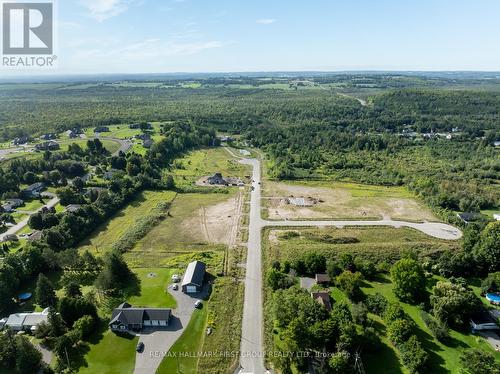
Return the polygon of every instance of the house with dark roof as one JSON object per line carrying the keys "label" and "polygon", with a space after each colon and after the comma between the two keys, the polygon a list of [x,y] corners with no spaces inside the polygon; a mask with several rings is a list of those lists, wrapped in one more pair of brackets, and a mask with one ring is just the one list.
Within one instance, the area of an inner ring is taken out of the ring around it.
{"label": "house with dark roof", "polygon": [[3,208],[5,212],[12,212],[14,209],[19,207],[23,205],[24,203],[25,202],[21,199],[17,199],[13,198],[15,199],[7,199],[3,205],[2,203],[2,208]]}
{"label": "house with dark roof", "polygon": [[144,327],[164,328],[169,325],[171,314],[171,309],[163,308],[136,308],[125,302],[113,310],[111,321],[109,322],[109,326],[112,331],[121,332],[141,331]]}
{"label": "house with dark roof", "polygon": [[42,182],[36,182],[28,187],[22,191],[21,190],[21,194],[23,197],[30,198],[38,198],[43,191],[44,191],[46,187],[44,183]]}
{"label": "house with dark roof", "polygon": [[208,177],[207,182],[211,185],[227,185],[227,183],[225,179],[223,177],[221,173],[216,173],[212,176]]}
{"label": "house with dark roof", "polygon": [[457,213],[457,216],[463,223],[468,224],[472,222],[475,222],[481,219],[481,215],[479,213],[469,212],[465,212],[463,213]]}
{"label": "house with dark roof", "polygon": [[324,307],[327,311],[331,311],[332,307],[330,295],[328,291],[320,291],[316,292],[312,292],[311,294],[312,298]]}
{"label": "house with dark roof", "polygon": [[95,128],[94,129],[94,133],[109,132],[109,127],[105,126],[99,126]]}
{"label": "house with dark roof", "polygon": [[148,149],[152,147],[154,143],[153,140],[149,139],[143,141],[143,147]]}
{"label": "house with dark roof", "polygon": [[48,141],[35,145],[35,150],[38,151],[56,150],[60,149],[60,147],[59,143],[56,142],[51,140],[52,141]]}
{"label": "house with dark roof", "polygon": [[470,319],[470,324],[473,331],[490,330],[500,330],[500,328],[497,323],[497,321],[486,309],[482,309],[482,310],[473,314]]}
{"label": "house with dark roof", "polygon": [[315,279],[317,284],[329,284],[331,281],[330,276],[327,274],[316,274]]}
{"label": "house with dark roof", "polygon": [[194,261],[189,263],[185,273],[181,284],[182,292],[187,293],[197,293],[202,291],[206,270],[206,266],[205,263],[198,261]]}

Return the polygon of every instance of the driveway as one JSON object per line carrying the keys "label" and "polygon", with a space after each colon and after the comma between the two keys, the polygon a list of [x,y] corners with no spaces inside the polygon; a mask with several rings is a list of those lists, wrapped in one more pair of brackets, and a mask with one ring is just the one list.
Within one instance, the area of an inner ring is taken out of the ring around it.
{"label": "driveway", "polygon": [[134,374],[148,374],[155,373],[161,363],[162,359],[181,335],[188,324],[194,311],[194,303],[199,299],[205,299],[208,294],[208,284],[202,293],[190,295],[185,294],[179,290],[174,292],[169,286],[169,291],[173,296],[177,303],[177,308],[172,311],[172,316],[168,327],[160,330],[152,328],[143,329],[140,334],[136,334],[139,336],[139,342],[143,342],[145,346],[143,353],[136,353],[136,358]]}

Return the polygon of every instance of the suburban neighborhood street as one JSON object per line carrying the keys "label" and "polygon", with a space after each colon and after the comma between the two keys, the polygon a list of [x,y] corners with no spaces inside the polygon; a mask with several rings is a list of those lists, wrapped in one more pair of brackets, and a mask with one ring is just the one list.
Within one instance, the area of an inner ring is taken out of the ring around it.
{"label": "suburban neighborhood street", "polygon": [[[264,323],[263,318],[262,274],[261,247],[261,234],[264,227],[334,227],[341,228],[347,226],[388,226],[397,228],[404,227],[413,228],[438,239],[455,240],[461,238],[462,232],[455,227],[442,223],[433,223],[429,222],[419,223],[392,220],[368,221],[330,221],[326,220],[312,221],[266,221],[261,218],[261,172],[260,161],[256,159],[244,159],[239,162],[253,166],[252,188],[250,204],[249,232],[246,271],[244,305],[242,326],[240,374],[261,374],[267,372],[263,362],[265,357],[263,330]],[[226,148],[234,156],[233,152]]]}
{"label": "suburban neighborhood street", "polygon": [[[4,238],[5,237],[9,235],[14,235],[21,230],[28,224],[29,220],[29,215],[28,217],[17,223],[6,231],[4,233],[0,234],[0,242],[2,242]],[[59,200],[59,199],[56,195],[49,192],[46,192],[42,193],[43,198],[44,197],[50,197],[51,199],[48,203],[41,207],[37,210],[36,209],[36,213],[45,207],[49,209],[54,207],[58,204]]]}

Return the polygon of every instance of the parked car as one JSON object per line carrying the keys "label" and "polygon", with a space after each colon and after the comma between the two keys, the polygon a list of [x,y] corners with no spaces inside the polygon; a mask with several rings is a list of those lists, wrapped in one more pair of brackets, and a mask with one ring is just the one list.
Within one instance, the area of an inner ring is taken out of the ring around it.
{"label": "parked car", "polygon": [[178,274],[176,274],[172,275],[172,278],[171,278],[174,283],[176,283],[180,282],[181,278]]}
{"label": "parked car", "polygon": [[136,348],[136,351],[140,353],[142,353],[144,350],[145,346],[143,342],[139,342]]}
{"label": "parked car", "polygon": [[176,291],[179,289],[179,285],[178,284],[174,284],[172,287],[173,290]]}
{"label": "parked car", "polygon": [[197,308],[201,308],[201,307],[203,304],[201,300],[197,300],[194,305],[196,309]]}

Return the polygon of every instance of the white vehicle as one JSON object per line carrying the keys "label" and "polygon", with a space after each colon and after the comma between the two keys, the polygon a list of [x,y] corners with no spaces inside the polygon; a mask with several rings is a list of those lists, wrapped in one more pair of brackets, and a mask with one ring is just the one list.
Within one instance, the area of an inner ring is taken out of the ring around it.
{"label": "white vehicle", "polygon": [[194,308],[199,308],[203,305],[201,300],[197,300],[194,305],[196,307]]}
{"label": "white vehicle", "polygon": [[180,282],[181,278],[178,274],[176,274],[172,275],[172,278],[171,278],[174,283],[176,283]]}

